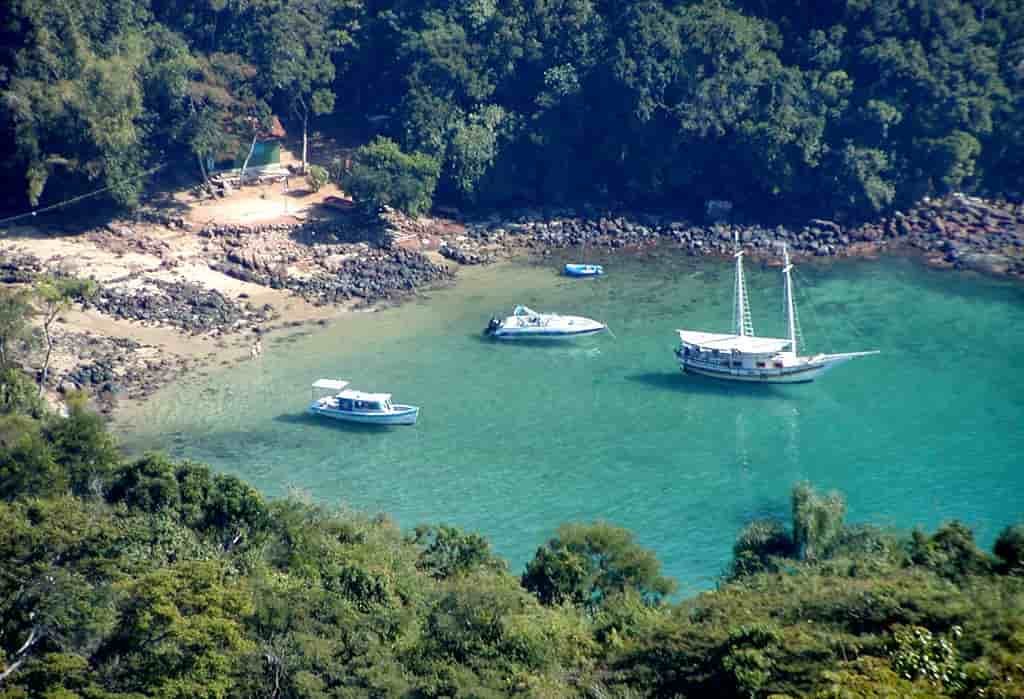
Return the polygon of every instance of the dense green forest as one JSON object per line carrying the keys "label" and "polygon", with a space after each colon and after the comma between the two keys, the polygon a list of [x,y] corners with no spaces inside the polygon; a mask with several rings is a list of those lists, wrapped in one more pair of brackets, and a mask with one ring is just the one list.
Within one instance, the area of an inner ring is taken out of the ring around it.
{"label": "dense green forest", "polygon": [[238,478],[157,454],[127,460],[82,396],[70,396],[65,417],[46,410],[36,384],[12,360],[25,349],[24,302],[8,291],[0,295],[0,664],[0,699],[263,697],[273,698],[384,697],[717,697],[926,698],[1024,697],[1024,523],[1004,529],[990,554],[979,549],[969,529],[957,522],[907,535],[847,523],[844,499],[800,483],[793,487],[790,520],[751,521],[736,539],[732,562],[715,590],[680,601],[656,557],[627,531],[605,522],[566,524],[540,545],[520,575],[510,569],[483,537],[437,523],[402,532],[390,519],[326,506],[300,494],[269,500]]}
{"label": "dense green forest", "polygon": [[359,144],[380,136],[436,181],[436,201],[464,207],[593,203],[685,207],[714,197],[734,200],[748,215],[766,218],[808,214],[860,218],[952,189],[1018,197],[1024,189],[1024,3],[1020,0],[702,0],[110,0],[8,0],[0,5],[0,132],[9,146],[0,165],[0,181],[12,211],[107,185],[112,202],[132,206],[148,182],[142,174],[159,165],[199,176],[201,156],[240,152],[274,113],[284,120],[291,134],[344,128]]}

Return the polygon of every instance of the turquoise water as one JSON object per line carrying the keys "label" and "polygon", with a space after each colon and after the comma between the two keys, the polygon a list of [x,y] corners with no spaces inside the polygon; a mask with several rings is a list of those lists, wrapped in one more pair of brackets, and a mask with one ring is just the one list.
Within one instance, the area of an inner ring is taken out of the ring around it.
{"label": "turquoise water", "polygon": [[[603,519],[634,529],[642,543],[654,549],[683,592],[709,588],[728,562],[735,534],[752,517],[788,516],[788,492],[801,479],[847,494],[851,520],[903,527],[932,527],[953,517],[965,520],[988,545],[1005,524],[1024,519],[1024,358],[1024,290],[1012,284],[926,269],[905,259],[799,266],[797,297],[803,328],[812,351],[882,350],[882,354],[843,365],[816,383],[784,387],[736,386],[679,374],[672,354],[675,327],[727,331],[731,320],[732,270],[728,264],[657,253],[604,259],[609,275],[597,280],[568,280],[555,274],[561,259],[541,266],[518,263],[465,273],[458,286],[395,309],[344,317],[326,329],[267,342],[264,358],[168,388],[118,425],[130,450],[158,447],[241,476],[270,495],[296,488],[320,500],[391,515],[405,528],[424,522],[445,522],[480,531],[519,569],[561,522]],[[394,392],[395,400],[423,406],[418,425],[384,430],[306,418],[310,382],[321,377],[346,377],[359,389]],[[514,304],[605,319],[615,333],[561,345],[493,344],[479,334],[493,312],[509,313]],[[783,332],[780,274],[748,264],[755,330],[764,336]]]}

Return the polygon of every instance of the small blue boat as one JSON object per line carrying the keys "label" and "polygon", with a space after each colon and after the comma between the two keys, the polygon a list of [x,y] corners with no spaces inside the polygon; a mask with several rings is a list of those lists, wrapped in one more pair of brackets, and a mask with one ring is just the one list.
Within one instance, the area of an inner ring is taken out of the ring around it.
{"label": "small blue boat", "polygon": [[564,274],[576,277],[585,277],[598,276],[603,274],[603,265],[568,263],[564,265]]}

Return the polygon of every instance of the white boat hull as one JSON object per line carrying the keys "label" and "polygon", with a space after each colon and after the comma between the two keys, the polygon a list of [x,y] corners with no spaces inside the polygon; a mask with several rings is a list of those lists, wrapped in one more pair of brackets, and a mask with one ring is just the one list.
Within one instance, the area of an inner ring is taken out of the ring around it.
{"label": "white boat hull", "polygon": [[605,331],[608,327],[603,323],[586,317],[545,313],[538,313],[522,305],[515,307],[513,314],[501,320],[493,316],[484,331],[486,335],[501,340],[533,339],[538,340],[556,340],[569,339],[591,335]]}
{"label": "white boat hull", "polygon": [[780,384],[807,383],[813,381],[833,368],[856,357],[874,353],[875,352],[823,355],[819,358],[813,358],[800,364],[781,368],[759,368],[755,369],[722,367],[718,368],[677,356],[680,368],[684,372],[723,380],[748,383],[763,383]]}
{"label": "white boat hull", "polygon": [[604,325],[571,331],[543,328],[502,328],[492,333],[492,337],[499,340],[517,340],[521,339],[540,340],[562,340],[595,335],[607,329]]}
{"label": "white boat hull", "polygon": [[366,424],[389,425],[414,425],[417,421],[419,408],[414,406],[395,406],[395,410],[388,412],[375,412],[343,411],[321,405],[318,401],[309,406],[309,413],[338,420]]}

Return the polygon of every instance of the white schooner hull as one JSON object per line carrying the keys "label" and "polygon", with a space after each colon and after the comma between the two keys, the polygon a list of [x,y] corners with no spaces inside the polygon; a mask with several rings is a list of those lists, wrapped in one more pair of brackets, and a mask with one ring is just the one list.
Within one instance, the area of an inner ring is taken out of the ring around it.
{"label": "white schooner hull", "polygon": [[812,361],[800,366],[795,366],[778,369],[771,368],[759,369],[734,369],[703,365],[680,358],[679,365],[682,372],[724,380],[748,383],[764,383],[781,384],[810,383],[831,369],[861,354],[857,352],[851,356],[828,357],[819,361]]}

